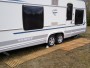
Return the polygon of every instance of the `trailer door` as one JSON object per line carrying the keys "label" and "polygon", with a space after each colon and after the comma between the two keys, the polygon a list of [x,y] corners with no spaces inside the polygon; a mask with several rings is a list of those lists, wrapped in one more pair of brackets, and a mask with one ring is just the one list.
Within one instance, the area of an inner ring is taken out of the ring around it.
{"label": "trailer door", "polygon": [[67,4],[66,15],[66,24],[70,26],[71,25],[73,25],[73,21],[72,20],[74,16],[73,15],[74,11],[73,8],[73,4],[69,3]]}

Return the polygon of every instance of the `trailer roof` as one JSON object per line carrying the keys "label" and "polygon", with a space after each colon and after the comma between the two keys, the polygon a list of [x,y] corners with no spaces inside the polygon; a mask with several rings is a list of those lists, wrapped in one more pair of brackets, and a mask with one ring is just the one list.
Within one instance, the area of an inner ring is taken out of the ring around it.
{"label": "trailer roof", "polygon": [[[31,1],[29,0],[0,0],[1,1],[18,1],[20,2],[25,1],[23,2]],[[75,1],[85,1],[83,0],[72,0]],[[41,0],[37,0],[35,1],[39,1]],[[48,0],[48,1],[49,1],[50,0]],[[65,0],[65,1],[66,1],[67,0]]]}
{"label": "trailer roof", "polygon": [[[49,5],[62,6],[66,6],[67,3],[73,3],[74,4],[79,3],[76,5],[80,4],[84,4],[84,1],[82,0],[0,0],[2,2],[6,2],[15,3],[19,3],[23,4],[21,3],[26,4],[24,3],[29,4],[34,4],[39,5],[37,4],[42,5]],[[77,1],[78,1],[78,2],[77,3]]]}

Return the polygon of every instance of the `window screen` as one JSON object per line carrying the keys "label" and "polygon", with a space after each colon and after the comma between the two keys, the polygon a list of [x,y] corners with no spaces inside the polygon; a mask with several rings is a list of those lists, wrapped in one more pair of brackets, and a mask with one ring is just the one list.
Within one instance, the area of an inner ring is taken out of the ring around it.
{"label": "window screen", "polygon": [[22,7],[23,11],[22,9],[23,15],[23,24],[24,30],[30,30],[35,29],[39,29],[43,28],[43,21],[44,11],[43,7],[33,6],[29,6],[23,5],[23,9]]}
{"label": "window screen", "polygon": [[67,20],[72,20],[72,16],[73,8],[73,4],[69,3],[67,5]]}
{"label": "window screen", "polygon": [[78,24],[82,24],[83,22],[84,10],[76,10],[75,15],[75,24],[77,25]]}
{"label": "window screen", "polygon": [[58,5],[58,0],[52,0],[52,5]]}

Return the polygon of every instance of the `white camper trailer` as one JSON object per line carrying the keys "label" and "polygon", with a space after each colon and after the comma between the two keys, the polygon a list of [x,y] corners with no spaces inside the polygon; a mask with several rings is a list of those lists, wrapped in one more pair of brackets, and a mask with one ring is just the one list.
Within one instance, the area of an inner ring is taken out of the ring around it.
{"label": "white camper trailer", "polygon": [[62,42],[64,38],[66,38],[83,33],[86,31],[86,9],[85,2],[81,0],[0,0],[0,52],[2,52],[17,49],[32,46],[44,43],[46,43],[49,45],[47,46],[52,46],[56,43],[60,43]]}

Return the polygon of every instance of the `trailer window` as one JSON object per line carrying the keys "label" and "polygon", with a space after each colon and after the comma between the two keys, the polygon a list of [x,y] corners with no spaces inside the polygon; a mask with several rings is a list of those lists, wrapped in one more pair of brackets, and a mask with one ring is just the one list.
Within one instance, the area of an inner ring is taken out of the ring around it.
{"label": "trailer window", "polygon": [[67,20],[72,20],[72,16],[73,8],[73,4],[69,3],[67,5]]}
{"label": "trailer window", "polygon": [[35,29],[39,29],[43,28],[43,18],[44,14],[43,11],[44,13],[43,9],[44,11],[43,7],[35,6],[26,6],[24,4],[22,9],[24,10],[22,10],[23,14],[23,24],[24,30],[30,30]]}
{"label": "trailer window", "polygon": [[77,25],[78,24],[82,24],[83,22],[84,10],[76,10],[75,13],[75,24]]}

